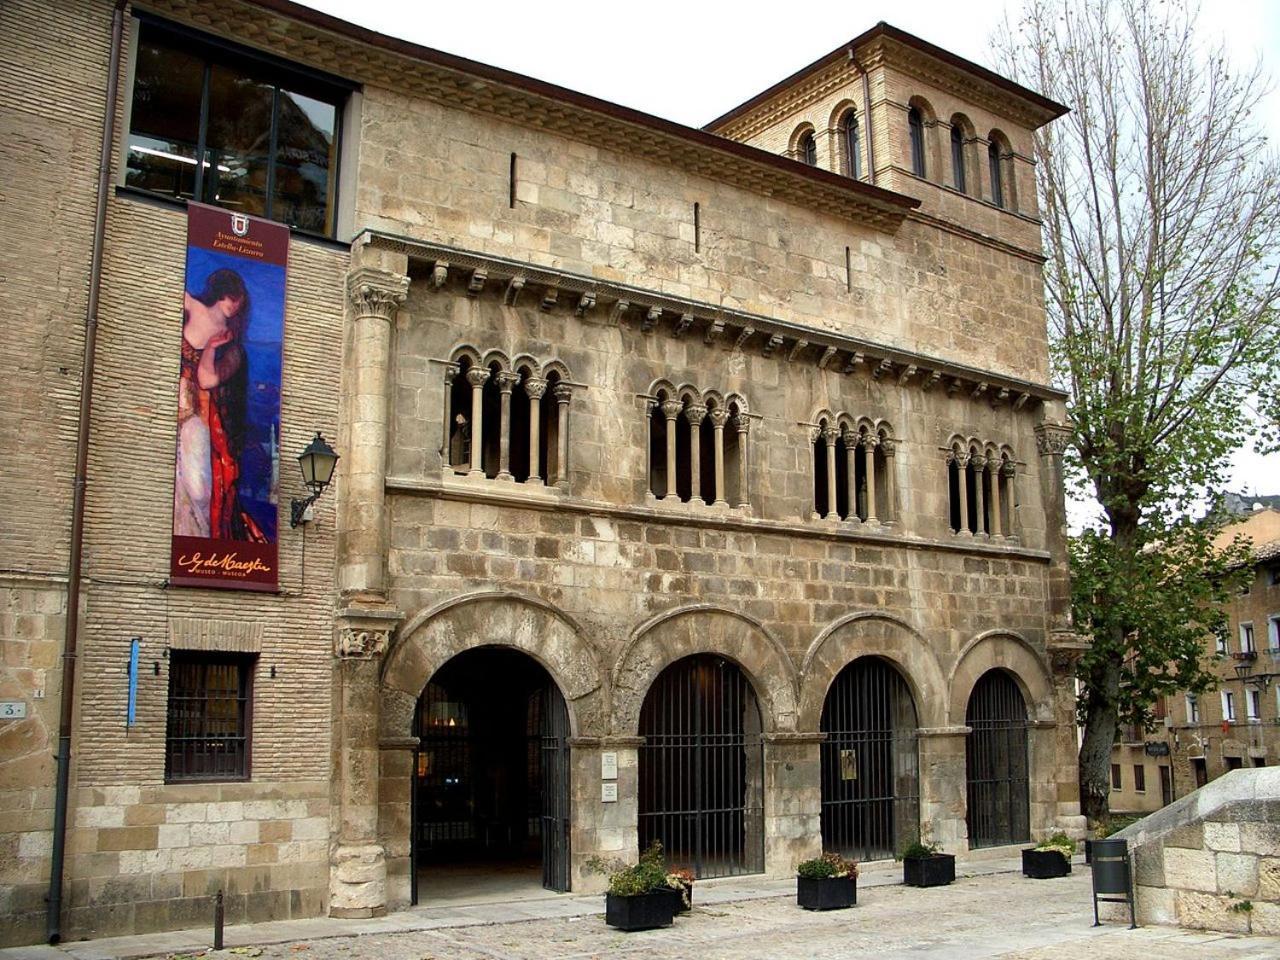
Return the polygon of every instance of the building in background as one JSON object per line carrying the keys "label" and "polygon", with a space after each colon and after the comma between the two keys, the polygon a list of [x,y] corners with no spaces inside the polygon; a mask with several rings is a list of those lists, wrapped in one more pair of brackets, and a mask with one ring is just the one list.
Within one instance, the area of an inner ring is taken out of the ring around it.
{"label": "building in background", "polygon": [[1231,602],[1226,632],[1206,639],[1206,654],[1213,658],[1219,688],[1203,694],[1177,694],[1157,705],[1156,724],[1144,731],[1133,725],[1123,725],[1113,753],[1110,807],[1117,813],[1151,812],[1230,770],[1280,763],[1280,662],[1280,509],[1261,505],[1274,498],[1253,497],[1240,502],[1257,505],[1223,528],[1217,539],[1223,545],[1239,535],[1251,541],[1251,577],[1248,587]]}
{"label": "building in background", "polygon": [[[1063,395],[1050,386],[1031,135],[1066,108],[924,41],[881,23],[700,131],[366,30],[282,0],[94,0],[54,5],[14,0],[0,14],[0,151],[4,351],[0,351],[0,563],[3,586],[0,753],[0,939],[19,942],[204,925],[221,890],[230,922],[313,915],[368,916],[430,900],[462,877],[524,876],[534,888],[591,889],[591,857],[629,857],[654,838],[701,876],[787,872],[822,848],[887,859],[922,833],[959,854],[1079,829],[1073,665],[1062,485]],[[307,489],[294,461],[319,431],[340,454],[334,490],[292,516]],[[56,826],[59,733],[71,734],[66,831]],[[69,726],[60,723],[67,639],[79,642]],[[45,897],[60,869],[62,902],[47,931]]]}

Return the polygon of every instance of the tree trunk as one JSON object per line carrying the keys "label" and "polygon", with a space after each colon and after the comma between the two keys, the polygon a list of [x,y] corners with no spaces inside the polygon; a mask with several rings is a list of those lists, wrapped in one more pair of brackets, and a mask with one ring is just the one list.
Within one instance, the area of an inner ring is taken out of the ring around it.
{"label": "tree trunk", "polygon": [[[1106,703],[1101,697],[1092,697],[1087,709],[1085,730],[1079,755],[1080,796],[1082,811],[1092,824],[1105,819],[1109,812],[1110,770],[1113,746],[1118,725],[1117,709],[1113,699]],[[1110,664],[1101,669],[1103,690],[1119,683],[1118,665]]]}

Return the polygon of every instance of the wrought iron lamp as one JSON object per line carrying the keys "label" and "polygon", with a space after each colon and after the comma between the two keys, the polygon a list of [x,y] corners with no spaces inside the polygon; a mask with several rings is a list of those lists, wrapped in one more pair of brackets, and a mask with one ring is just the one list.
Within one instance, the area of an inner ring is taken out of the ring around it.
{"label": "wrought iron lamp", "polygon": [[298,458],[305,485],[313,492],[306,498],[291,500],[291,528],[310,520],[309,512],[311,507],[324,491],[331,481],[339,457],[318,431]]}

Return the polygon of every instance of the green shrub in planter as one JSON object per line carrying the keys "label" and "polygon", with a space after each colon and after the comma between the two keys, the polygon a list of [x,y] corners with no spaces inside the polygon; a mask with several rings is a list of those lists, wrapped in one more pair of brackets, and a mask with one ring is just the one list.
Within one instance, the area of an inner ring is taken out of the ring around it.
{"label": "green shrub in planter", "polygon": [[916,841],[905,848],[902,855],[903,865],[904,884],[919,887],[927,887],[951,884],[955,878],[955,856],[943,853],[937,844]]}
{"label": "green shrub in planter", "polygon": [[856,880],[858,873],[857,862],[828,851],[819,857],[800,863],[797,868],[797,902],[800,907],[811,910],[842,909],[856,904]]}
{"label": "green shrub in planter", "polygon": [[628,931],[670,926],[673,922],[674,906],[660,844],[656,842],[640,856],[638,863],[618,869],[610,874],[606,900],[606,922],[617,929]]}
{"label": "green shrub in planter", "polygon": [[1066,876],[1071,872],[1071,858],[1075,852],[1075,842],[1062,833],[1058,833],[1032,848],[1022,850],[1023,871],[1025,876],[1035,879],[1048,879]]}

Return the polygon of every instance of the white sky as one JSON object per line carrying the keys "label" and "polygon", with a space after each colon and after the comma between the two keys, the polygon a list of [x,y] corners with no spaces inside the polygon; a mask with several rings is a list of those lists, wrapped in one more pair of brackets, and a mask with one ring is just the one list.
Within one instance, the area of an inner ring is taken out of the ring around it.
{"label": "white sky", "polygon": [[[302,0],[305,4],[370,29],[531,76],[695,127],[702,125],[859,34],[881,19],[985,66],[996,66],[988,53],[988,39],[1010,6],[1003,0],[902,0],[895,4],[855,4],[825,0],[791,0],[781,8],[774,4],[654,0],[633,4],[580,0],[538,3],[486,0],[473,6],[403,0]],[[1200,22],[1206,38],[1222,38],[1232,59],[1247,67],[1260,57],[1274,77],[1280,73],[1274,62],[1280,50],[1280,0],[1210,0],[1202,5]],[[1280,493],[1280,453],[1262,457],[1244,449],[1235,456],[1231,488],[1256,493]],[[1280,96],[1273,81],[1260,124],[1280,131]],[[1088,512],[1073,510],[1077,523]]]}

